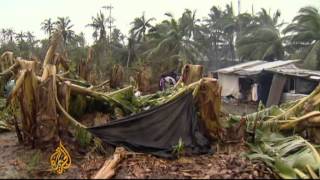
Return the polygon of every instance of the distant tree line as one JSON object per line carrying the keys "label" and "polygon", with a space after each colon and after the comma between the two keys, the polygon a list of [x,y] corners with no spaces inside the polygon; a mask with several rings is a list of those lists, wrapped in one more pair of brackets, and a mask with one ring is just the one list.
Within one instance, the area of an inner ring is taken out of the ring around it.
{"label": "distant tree line", "polygon": [[[198,19],[197,12],[186,8],[180,17],[175,17],[169,13],[165,13],[166,20],[156,23],[156,18],[147,18],[144,13],[139,17],[134,18],[131,24],[131,29],[126,37],[116,26],[108,35],[108,18],[100,10],[85,27],[93,29],[92,37],[94,41],[93,45],[94,53],[94,67],[97,72],[103,74],[109,72],[113,64],[120,64],[129,69],[138,67],[144,64],[151,66],[156,73],[175,70],[185,63],[203,64],[208,70],[216,63],[223,60],[236,61],[265,60],[269,61],[291,59],[302,59],[305,67],[312,69],[320,69],[320,15],[318,9],[314,7],[302,7],[294,18],[292,22],[286,24],[279,21],[281,14],[278,10],[273,15],[263,9],[256,13],[243,13],[236,16],[231,3],[224,8],[213,6],[205,19]],[[64,52],[75,65],[82,59],[86,58],[88,47],[83,33],[74,33],[73,25],[69,17],[59,17],[55,20],[48,18],[41,23],[41,28],[48,36],[44,39],[37,39],[32,32],[16,32],[10,28],[0,29],[0,53],[8,50],[13,51],[15,55],[27,58],[37,57],[43,59],[53,32],[58,29],[62,32]]]}

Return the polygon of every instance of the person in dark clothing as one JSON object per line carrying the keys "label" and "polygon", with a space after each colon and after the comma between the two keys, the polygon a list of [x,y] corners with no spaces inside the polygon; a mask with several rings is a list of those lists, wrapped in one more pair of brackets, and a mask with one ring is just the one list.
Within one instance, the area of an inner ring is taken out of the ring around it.
{"label": "person in dark clothing", "polygon": [[165,81],[164,77],[166,76],[162,75],[161,76],[159,84],[159,88],[161,92],[162,91],[165,89]]}

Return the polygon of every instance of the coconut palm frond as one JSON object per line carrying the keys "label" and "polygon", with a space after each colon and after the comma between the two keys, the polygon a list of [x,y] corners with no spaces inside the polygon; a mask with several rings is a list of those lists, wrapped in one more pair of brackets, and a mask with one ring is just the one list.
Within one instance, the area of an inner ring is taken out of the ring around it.
{"label": "coconut palm frond", "polygon": [[304,66],[309,69],[313,69],[316,70],[320,68],[320,60],[319,62],[320,54],[320,40],[318,40],[313,46],[310,52],[308,53],[307,57],[306,57],[304,62]]}
{"label": "coconut palm frond", "polygon": [[[319,67],[318,57],[319,55],[315,52],[318,52],[319,48],[320,32],[320,14],[318,10],[314,7],[307,6],[300,9],[298,15],[294,17],[292,23],[287,26],[283,31],[283,32],[288,38],[290,43],[295,44],[306,44],[313,49],[309,52],[307,56],[303,57],[305,60],[304,64],[306,68],[314,69],[318,69]],[[298,46],[297,50],[301,49]]]}

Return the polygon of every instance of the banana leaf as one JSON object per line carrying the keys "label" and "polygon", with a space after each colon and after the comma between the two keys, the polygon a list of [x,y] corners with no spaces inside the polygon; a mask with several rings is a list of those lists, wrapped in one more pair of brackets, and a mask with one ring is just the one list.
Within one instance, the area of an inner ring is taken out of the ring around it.
{"label": "banana leaf", "polygon": [[259,132],[262,133],[256,144],[248,144],[251,152],[246,156],[250,159],[258,159],[262,160],[274,170],[280,177],[285,179],[300,178],[308,178],[312,177],[319,176],[320,166],[320,159],[319,152],[306,140],[299,136],[294,136],[284,137],[281,133],[265,132],[266,133]]}
{"label": "banana leaf", "polygon": [[3,110],[5,108],[6,104],[6,99],[4,98],[0,98],[0,110]]}
{"label": "banana leaf", "polygon": [[[4,106],[0,108],[0,132],[14,131],[14,127],[12,121],[13,117],[13,113],[10,106],[5,106],[5,101],[6,103],[5,99],[0,99],[0,106]],[[2,104],[3,102],[4,104]]]}
{"label": "banana leaf", "polygon": [[296,173],[292,167],[288,165],[285,161],[280,159],[276,159],[275,162],[274,168],[276,172],[281,178],[286,179],[297,179],[298,177]]}
{"label": "banana leaf", "polygon": [[[268,108],[265,108],[259,111],[245,116],[246,120],[247,132],[252,132],[254,128],[254,124],[256,119],[263,122],[271,117],[277,116],[278,115],[282,113],[283,111],[280,107],[276,106],[272,106]],[[228,120],[229,124],[239,123],[241,116],[235,115],[230,115]]]}

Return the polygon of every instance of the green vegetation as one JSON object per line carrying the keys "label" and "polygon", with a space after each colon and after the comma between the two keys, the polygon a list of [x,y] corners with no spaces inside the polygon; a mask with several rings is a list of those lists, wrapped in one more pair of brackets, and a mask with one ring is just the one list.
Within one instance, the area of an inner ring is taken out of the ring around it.
{"label": "green vegetation", "polygon": [[42,152],[40,150],[36,150],[36,151],[32,153],[30,158],[27,163],[27,168],[28,172],[32,172],[35,169],[40,167],[38,167],[39,165],[41,160]]}
{"label": "green vegetation", "polygon": [[[258,112],[245,115],[247,132],[251,134],[253,138],[248,144],[250,151],[246,156],[250,159],[258,159],[263,161],[277,173],[281,178],[286,179],[306,178],[319,179],[320,173],[320,167],[319,144],[320,140],[318,124],[320,122],[319,99],[320,86],[318,86],[311,94],[304,98],[278,106],[274,106],[267,108],[260,107]],[[241,121],[239,116],[231,116],[229,122]]]}
{"label": "green vegetation", "polygon": [[279,176],[284,179],[294,179],[299,178],[306,179],[318,179],[319,175],[320,159],[316,149],[306,140],[299,136],[293,136],[285,137],[280,134],[276,133],[271,133],[261,132],[260,136],[255,144],[248,144],[252,152],[247,155],[249,159],[259,159],[264,161],[268,166],[272,167]]}
{"label": "green vegetation", "polygon": [[184,144],[181,138],[179,138],[178,144],[174,146],[173,147],[173,152],[171,153],[175,154],[179,159],[183,154],[185,149],[184,148]]}
{"label": "green vegetation", "polygon": [[[119,30],[113,22],[112,18],[100,11],[88,21],[86,28],[92,28],[94,58],[92,67],[98,78],[109,76],[113,64],[119,64],[127,68],[128,72],[133,72],[141,63],[151,65],[153,77],[158,78],[160,72],[176,70],[185,62],[204,65],[209,69],[213,69],[216,64],[224,60],[234,60],[239,59],[243,61],[261,59],[271,61],[279,59],[303,59],[305,67],[312,69],[320,69],[319,57],[320,23],[320,13],[315,7],[302,7],[292,22],[287,24],[279,22],[281,14],[278,10],[273,14],[263,9],[256,13],[243,13],[235,16],[232,4],[222,8],[213,6],[208,13],[207,17],[199,19],[196,12],[186,8],[180,17],[174,17],[169,13],[164,14],[167,18],[161,22],[156,22],[156,18],[148,17],[143,13],[140,17],[133,18],[127,37]],[[86,58],[88,49],[83,33],[74,33],[72,21],[69,17],[59,17],[55,19],[47,18],[41,24],[41,29],[49,36],[44,39],[37,39],[32,32],[16,32],[10,28],[0,29],[0,53],[7,51],[13,51],[15,55],[28,59],[35,58],[43,60],[48,47],[50,38],[55,30],[62,30],[64,50],[59,50],[71,61],[74,71],[78,63]],[[109,27],[111,22],[112,28]]]}

